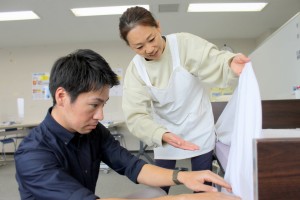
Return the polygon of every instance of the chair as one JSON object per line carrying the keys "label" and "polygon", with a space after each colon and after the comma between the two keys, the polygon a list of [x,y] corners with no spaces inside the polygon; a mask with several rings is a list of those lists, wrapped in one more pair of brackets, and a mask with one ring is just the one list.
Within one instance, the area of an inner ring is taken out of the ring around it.
{"label": "chair", "polygon": [[[114,128],[110,128],[111,132],[115,139],[115,140],[119,141],[120,145],[124,147],[125,149],[126,147],[126,143],[124,137],[124,135],[120,133],[117,133],[116,128],[115,130],[115,126]],[[108,174],[110,170],[110,169],[105,163],[101,162],[100,165],[100,170],[101,170],[106,174]]]}
{"label": "chair", "polygon": [[112,134],[116,140],[118,140],[122,147],[123,146],[125,149],[126,147],[126,143],[124,137],[124,135],[120,133],[114,133]]}
{"label": "chair", "polygon": [[18,139],[15,137],[7,137],[6,131],[7,132],[11,131],[15,131],[18,129],[16,128],[12,128],[8,129],[4,129],[4,131],[5,133],[3,138],[1,139],[0,140],[1,144],[2,142],[2,154],[1,152],[2,161],[4,161],[4,164],[1,165],[5,165],[6,160],[7,162],[6,156],[5,145],[7,144],[11,144],[11,142],[14,146],[14,153],[16,150],[16,142],[15,138]]}
{"label": "chair", "polygon": [[148,147],[149,146],[145,144],[144,146],[144,144],[141,140],[140,142],[140,146],[139,153],[138,152],[137,156],[139,159],[142,155],[143,156],[149,161],[149,163],[153,164],[154,162],[152,158],[147,154],[146,150]]}

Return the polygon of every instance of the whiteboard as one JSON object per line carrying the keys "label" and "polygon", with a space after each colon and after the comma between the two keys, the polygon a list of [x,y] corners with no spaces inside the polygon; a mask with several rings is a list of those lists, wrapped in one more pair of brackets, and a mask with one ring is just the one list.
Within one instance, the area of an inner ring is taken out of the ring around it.
{"label": "whiteboard", "polygon": [[292,90],[293,86],[300,85],[300,12],[299,12],[270,36],[256,49],[249,55],[250,56],[260,89],[262,100],[282,99],[294,99],[295,97]]}

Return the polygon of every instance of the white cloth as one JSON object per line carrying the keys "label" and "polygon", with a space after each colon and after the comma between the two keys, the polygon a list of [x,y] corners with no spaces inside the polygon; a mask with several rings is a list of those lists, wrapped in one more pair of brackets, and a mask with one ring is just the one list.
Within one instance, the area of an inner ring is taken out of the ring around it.
{"label": "white cloth", "polygon": [[170,159],[172,160],[190,158],[209,152],[214,149],[215,142],[214,121],[210,101],[208,96],[205,92],[199,79],[191,74],[180,65],[180,61],[176,35],[172,34],[167,36],[169,43],[172,57],[173,69],[169,82],[168,87],[164,89],[160,89],[152,86],[144,65],[141,61],[142,57],[140,56],[135,56],[133,60],[140,76],[146,84],[153,101],[153,116],[156,122],[166,127],[171,132],[178,135],[184,139],[200,146],[200,150],[189,151],[174,147],[168,144],[166,144],[161,147],[154,148],[154,159]]}
{"label": "white cloth", "polygon": [[219,140],[231,145],[229,153],[227,166],[225,172],[225,180],[231,184],[233,190],[233,194],[239,196],[244,200],[254,200],[254,187],[253,164],[253,139],[259,137],[262,131],[262,120],[261,99],[258,85],[251,63],[247,63],[241,75],[240,74],[239,84],[234,93],[231,99],[221,115],[221,117],[217,123],[217,127],[216,130]]}

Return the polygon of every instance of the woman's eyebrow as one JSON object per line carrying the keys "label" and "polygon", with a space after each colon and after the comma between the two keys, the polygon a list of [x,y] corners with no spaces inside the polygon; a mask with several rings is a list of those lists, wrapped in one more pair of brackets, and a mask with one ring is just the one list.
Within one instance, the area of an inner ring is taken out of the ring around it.
{"label": "woman's eyebrow", "polygon": [[[152,37],[153,37],[153,33],[149,33],[151,34],[146,38],[146,42],[147,41]],[[136,45],[142,45],[144,43],[139,42],[141,43],[132,44],[134,45],[138,46]]]}

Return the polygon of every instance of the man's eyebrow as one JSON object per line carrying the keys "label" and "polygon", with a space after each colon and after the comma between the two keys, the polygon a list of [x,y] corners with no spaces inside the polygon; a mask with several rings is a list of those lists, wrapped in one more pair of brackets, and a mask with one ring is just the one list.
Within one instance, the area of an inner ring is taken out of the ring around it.
{"label": "man's eyebrow", "polygon": [[108,97],[106,100],[99,98],[95,98],[94,100],[105,103],[106,102],[110,99]]}

